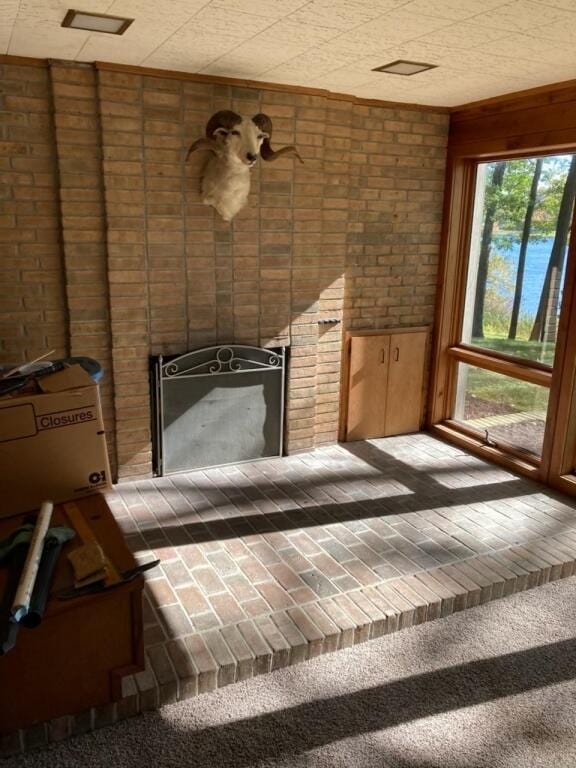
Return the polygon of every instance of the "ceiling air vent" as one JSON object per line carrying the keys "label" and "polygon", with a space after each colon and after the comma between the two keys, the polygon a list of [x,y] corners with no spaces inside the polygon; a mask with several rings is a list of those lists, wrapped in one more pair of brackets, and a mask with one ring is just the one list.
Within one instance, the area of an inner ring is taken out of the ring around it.
{"label": "ceiling air vent", "polygon": [[373,69],[372,71],[381,72],[399,75],[410,76],[431,69],[436,68],[436,65],[418,62],[414,62],[403,60],[398,60],[393,62]]}
{"label": "ceiling air vent", "polygon": [[127,30],[134,20],[127,18],[101,14],[97,14],[71,9],[66,14],[61,26],[66,27],[110,34],[121,35]]}

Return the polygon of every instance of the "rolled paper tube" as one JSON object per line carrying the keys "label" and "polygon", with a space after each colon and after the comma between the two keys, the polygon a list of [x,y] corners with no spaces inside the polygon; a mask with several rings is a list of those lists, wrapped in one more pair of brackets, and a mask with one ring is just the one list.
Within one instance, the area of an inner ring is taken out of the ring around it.
{"label": "rolled paper tube", "polygon": [[55,568],[62,548],[74,535],[74,531],[65,527],[49,528],[44,544],[35,585],[31,597],[27,614],[21,619],[20,624],[28,628],[35,628],[41,623],[46,607],[50,591]]}
{"label": "rolled paper tube", "polygon": [[42,554],[45,539],[52,515],[53,507],[53,501],[44,501],[41,506],[27,556],[11,610],[11,621],[18,622],[27,614]]}

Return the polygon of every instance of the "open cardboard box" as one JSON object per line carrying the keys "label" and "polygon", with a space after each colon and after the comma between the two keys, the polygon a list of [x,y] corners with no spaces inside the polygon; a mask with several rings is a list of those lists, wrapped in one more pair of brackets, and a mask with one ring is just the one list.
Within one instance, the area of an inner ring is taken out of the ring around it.
{"label": "open cardboard box", "polygon": [[78,498],[110,487],[110,473],[98,386],[79,364],[37,380],[40,391],[24,392],[0,397],[0,518],[38,508],[42,500],[49,499],[55,502]]}

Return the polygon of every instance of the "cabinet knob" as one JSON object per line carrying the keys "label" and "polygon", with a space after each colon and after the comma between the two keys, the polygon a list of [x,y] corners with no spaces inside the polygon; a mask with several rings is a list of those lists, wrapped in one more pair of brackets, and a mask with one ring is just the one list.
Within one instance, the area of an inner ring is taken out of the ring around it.
{"label": "cabinet knob", "polygon": [[399,361],[399,347],[396,347],[394,353],[394,361]]}
{"label": "cabinet knob", "polygon": [[381,357],[380,361],[382,365],[383,364],[385,363],[385,349],[382,349],[381,352]]}

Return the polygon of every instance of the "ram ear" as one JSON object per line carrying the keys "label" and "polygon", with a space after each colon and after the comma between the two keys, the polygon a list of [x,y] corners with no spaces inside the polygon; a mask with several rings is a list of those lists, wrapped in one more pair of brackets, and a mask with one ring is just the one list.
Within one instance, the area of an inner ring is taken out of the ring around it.
{"label": "ram ear", "polygon": [[217,142],[211,138],[204,137],[195,141],[190,147],[188,151],[186,156],[186,160],[189,160],[190,154],[198,150],[204,150],[211,151],[216,153],[217,147]]}

